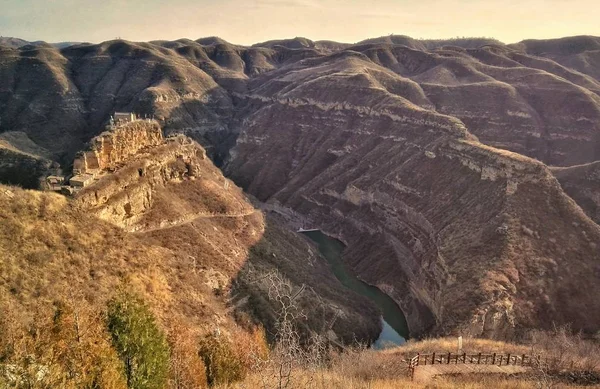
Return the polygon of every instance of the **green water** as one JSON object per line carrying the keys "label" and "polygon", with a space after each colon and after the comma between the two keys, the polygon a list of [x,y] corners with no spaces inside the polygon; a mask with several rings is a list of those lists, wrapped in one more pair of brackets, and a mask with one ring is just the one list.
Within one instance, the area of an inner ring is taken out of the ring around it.
{"label": "green water", "polygon": [[317,244],[320,252],[328,261],[336,278],[346,287],[370,299],[378,306],[382,313],[383,329],[378,339],[372,346],[378,349],[401,344],[405,342],[405,339],[408,335],[408,328],[404,315],[399,307],[391,298],[376,287],[367,284],[359,279],[350,272],[343,263],[341,259],[342,253],[346,246],[341,242],[324,234],[320,231],[307,231],[302,233],[306,235]]}

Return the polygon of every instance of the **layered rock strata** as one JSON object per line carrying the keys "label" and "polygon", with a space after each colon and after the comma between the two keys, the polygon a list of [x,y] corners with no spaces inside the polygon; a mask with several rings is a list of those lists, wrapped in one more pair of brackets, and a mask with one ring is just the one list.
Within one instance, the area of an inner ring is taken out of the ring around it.
{"label": "layered rock strata", "polygon": [[482,145],[461,121],[422,108],[379,86],[388,74],[359,54],[340,55],[316,63],[307,61],[258,78],[240,110],[248,110],[226,170],[233,179],[261,200],[292,209],[312,221],[311,227],[320,228],[348,244],[344,259],[360,277],[391,295],[405,311],[412,335],[451,333],[504,338],[517,335],[529,328],[540,328],[569,323],[576,329],[594,333],[598,328],[600,305],[587,291],[600,281],[600,230],[564,192],[545,164],[521,155]]}
{"label": "layered rock strata", "polygon": [[[56,158],[70,157],[88,140],[102,131],[107,117],[115,111],[133,111],[158,117],[167,132],[184,132],[207,146],[209,154],[220,160],[234,140],[239,117],[234,93],[247,94],[266,73],[276,72],[302,62],[326,74],[329,57],[355,54],[368,63],[369,72],[354,77],[355,94],[371,79],[377,79],[377,87],[399,96],[421,107],[457,117],[484,143],[524,154],[552,165],[565,166],[592,162],[600,158],[600,143],[598,123],[600,118],[600,62],[597,37],[576,37],[543,41],[527,41],[508,46],[494,40],[470,39],[442,41],[425,41],[399,36],[368,40],[355,45],[340,44],[299,39],[267,42],[250,47],[230,44],[217,38],[140,43],[111,41],[95,45],[85,44],[63,48],[25,46],[18,49],[0,47],[0,131],[24,131],[37,143],[53,152]],[[286,84],[292,79],[290,75],[277,81]]]}

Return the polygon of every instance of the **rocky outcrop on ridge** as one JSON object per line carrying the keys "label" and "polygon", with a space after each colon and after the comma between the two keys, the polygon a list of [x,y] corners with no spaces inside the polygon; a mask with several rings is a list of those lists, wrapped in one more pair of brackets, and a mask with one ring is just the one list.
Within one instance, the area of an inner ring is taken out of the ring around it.
{"label": "rocky outcrop on ridge", "polygon": [[151,120],[139,120],[116,126],[104,132],[91,140],[88,150],[80,152],[76,157],[73,164],[73,169],[75,174],[84,174],[92,172],[108,170],[113,170],[143,149],[159,145],[163,143],[163,138],[162,131],[158,122]]}

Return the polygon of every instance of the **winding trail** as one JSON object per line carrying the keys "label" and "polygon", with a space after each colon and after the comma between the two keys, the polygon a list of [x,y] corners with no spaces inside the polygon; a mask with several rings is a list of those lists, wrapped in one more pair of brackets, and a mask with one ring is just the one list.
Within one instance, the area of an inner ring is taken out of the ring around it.
{"label": "winding trail", "polygon": [[253,209],[255,210],[245,212],[228,214],[195,214],[166,225],[144,229],[140,229],[131,232],[137,234],[142,233],[146,233],[169,229],[178,227],[192,223],[200,219],[219,218],[238,218],[245,217],[261,212],[257,209]]}

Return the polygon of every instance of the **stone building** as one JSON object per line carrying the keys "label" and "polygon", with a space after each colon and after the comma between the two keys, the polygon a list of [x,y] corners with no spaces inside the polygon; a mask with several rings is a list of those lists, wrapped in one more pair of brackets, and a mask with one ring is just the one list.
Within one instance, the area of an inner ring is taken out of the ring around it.
{"label": "stone building", "polygon": [[76,175],[72,177],[69,181],[70,185],[76,189],[80,189],[85,187],[89,185],[94,182],[94,176],[90,174],[83,174],[79,175]]}
{"label": "stone building", "polygon": [[132,122],[136,120],[137,120],[137,118],[135,114],[130,112],[115,112],[114,117],[114,123],[116,124],[120,124]]}
{"label": "stone building", "polygon": [[55,191],[60,191],[62,186],[64,185],[65,178],[62,176],[51,175],[47,177],[46,178],[46,182],[49,189]]}

